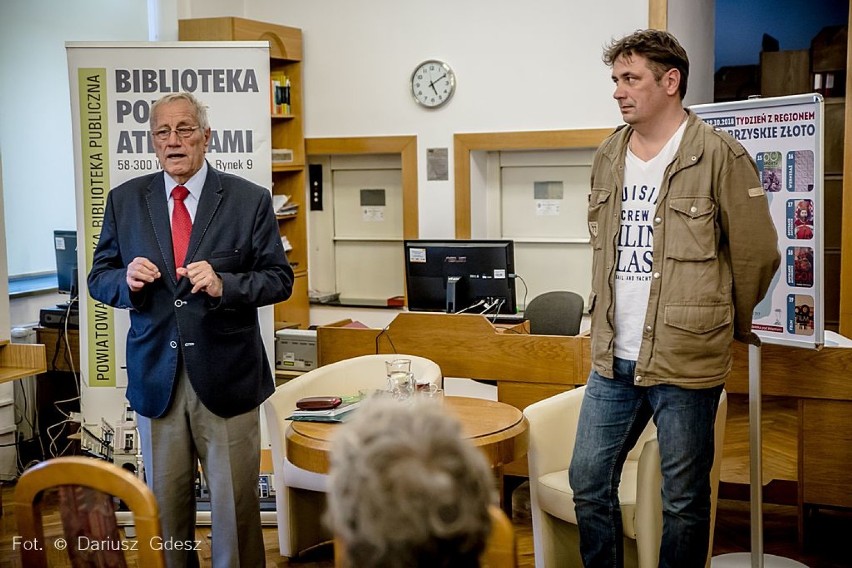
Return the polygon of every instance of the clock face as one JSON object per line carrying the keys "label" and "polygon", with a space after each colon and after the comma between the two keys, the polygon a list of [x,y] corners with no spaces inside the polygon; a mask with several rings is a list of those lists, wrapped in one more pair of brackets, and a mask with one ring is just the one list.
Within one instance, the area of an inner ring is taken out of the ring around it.
{"label": "clock face", "polygon": [[423,106],[430,108],[436,108],[446,103],[452,97],[455,87],[455,76],[451,68],[445,63],[435,60],[428,60],[417,66],[411,77],[411,88],[415,101]]}

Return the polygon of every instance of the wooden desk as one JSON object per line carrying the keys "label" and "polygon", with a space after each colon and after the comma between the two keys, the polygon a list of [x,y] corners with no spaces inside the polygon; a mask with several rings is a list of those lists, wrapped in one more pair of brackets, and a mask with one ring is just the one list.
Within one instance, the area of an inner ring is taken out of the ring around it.
{"label": "wooden desk", "polygon": [[29,344],[13,344],[8,340],[0,340],[0,383],[6,382],[41,373],[45,371],[45,345]]}
{"label": "wooden desk", "polygon": [[[524,332],[523,324],[511,329],[498,329],[482,315],[403,312],[396,316],[386,330],[337,326],[320,326],[317,331],[318,366],[361,355],[373,353],[405,353],[425,357],[439,364],[444,376],[493,380],[497,382],[498,400],[521,410],[530,404],[585,383],[590,367],[590,346],[587,338],[558,336],[530,335]],[[526,459],[505,466],[505,474],[527,476]]]}
{"label": "wooden desk", "polygon": [[[528,447],[528,422],[519,410],[507,404],[481,399],[449,396],[443,399],[444,407],[460,421],[464,436],[484,452],[489,463],[500,476],[504,465],[525,457]],[[287,459],[300,468],[319,473],[328,473],[331,441],[336,430],[346,424],[293,421],[287,431],[286,437]]]}

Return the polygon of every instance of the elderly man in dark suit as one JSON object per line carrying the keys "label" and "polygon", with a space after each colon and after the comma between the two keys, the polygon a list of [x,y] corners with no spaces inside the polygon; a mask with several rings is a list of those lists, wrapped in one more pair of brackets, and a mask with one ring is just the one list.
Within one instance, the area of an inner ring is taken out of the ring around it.
{"label": "elderly man in dark suit", "polygon": [[190,93],[173,93],[160,98],[151,108],[151,136],[163,171],[133,179],[110,191],[102,229],[88,278],[89,292],[94,299],[129,312],[131,324],[127,339],[128,400],[137,413],[146,477],[159,503],[170,568],[198,564],[195,545],[195,477],[199,458],[211,492],[213,566],[263,566],[264,555],[257,490],[259,466],[259,405],[275,390],[259,328],[256,308],[287,299],[292,291],[293,275],[282,246],[268,191],[246,180],[211,168],[204,158],[211,133],[205,107]]}

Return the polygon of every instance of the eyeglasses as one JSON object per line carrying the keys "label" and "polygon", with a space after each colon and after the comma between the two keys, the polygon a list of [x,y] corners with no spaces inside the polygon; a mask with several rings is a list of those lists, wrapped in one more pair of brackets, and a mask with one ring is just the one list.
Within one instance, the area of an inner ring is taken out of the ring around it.
{"label": "eyeglasses", "polygon": [[160,141],[167,141],[173,132],[175,132],[179,138],[189,138],[196,130],[200,128],[198,125],[194,127],[179,127],[173,130],[164,128],[151,133],[153,137]]}

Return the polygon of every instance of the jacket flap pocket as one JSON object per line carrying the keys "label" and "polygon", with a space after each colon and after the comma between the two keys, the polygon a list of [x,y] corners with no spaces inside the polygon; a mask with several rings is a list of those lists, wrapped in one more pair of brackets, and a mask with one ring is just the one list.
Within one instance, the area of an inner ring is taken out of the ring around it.
{"label": "jacket flap pocket", "polygon": [[670,304],[665,307],[664,321],[667,325],[690,332],[701,334],[729,325],[732,321],[731,306],[727,304]]}
{"label": "jacket flap pocket", "polygon": [[712,199],[705,197],[674,197],[669,198],[670,208],[694,219],[712,213],[715,209],[715,205]]}
{"label": "jacket flap pocket", "polygon": [[611,193],[611,189],[598,187],[593,187],[591,193],[589,197],[589,206],[595,206],[604,203],[608,200]]}

